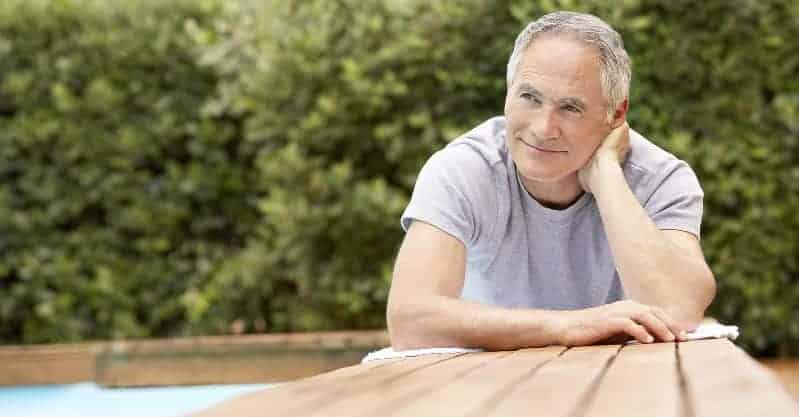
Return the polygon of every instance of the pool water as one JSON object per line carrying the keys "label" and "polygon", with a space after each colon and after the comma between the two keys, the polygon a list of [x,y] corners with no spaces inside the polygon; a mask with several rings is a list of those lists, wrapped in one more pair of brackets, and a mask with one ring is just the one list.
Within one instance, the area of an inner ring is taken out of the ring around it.
{"label": "pool water", "polygon": [[216,385],[140,388],[104,388],[89,382],[66,385],[53,385],[0,387],[0,416],[5,417],[125,417],[129,416],[174,417],[201,410],[226,399],[242,394],[266,388],[277,384]]}

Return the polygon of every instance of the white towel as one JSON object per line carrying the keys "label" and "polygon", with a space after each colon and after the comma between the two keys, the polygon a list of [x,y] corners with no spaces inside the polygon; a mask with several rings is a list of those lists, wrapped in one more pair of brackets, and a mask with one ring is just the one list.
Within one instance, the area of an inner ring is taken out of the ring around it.
{"label": "white towel", "polygon": [[[387,347],[367,354],[362,360],[362,363],[378,360],[421,356],[425,355],[438,354],[469,353],[484,351],[480,349],[451,347],[445,348],[432,348],[395,351],[392,347]],[[734,341],[739,335],[739,330],[737,326],[727,325],[723,325],[713,322],[704,322],[697,327],[694,331],[688,333],[683,339],[683,341],[716,338],[728,338]],[[634,340],[627,343],[639,343]]]}
{"label": "white towel", "polygon": [[[703,339],[728,338],[731,340],[735,340],[739,335],[739,331],[738,326],[730,325],[723,325],[713,321],[704,321],[695,330],[686,334],[681,340],[683,342]],[[630,340],[625,344],[638,344],[638,340]]]}
{"label": "white towel", "polygon": [[363,359],[361,363],[364,363],[376,360],[411,357],[435,354],[471,353],[484,351],[482,349],[460,348],[453,347],[445,348],[433,348],[417,349],[398,351],[394,351],[392,347],[387,347],[367,354]]}
{"label": "white towel", "polygon": [[693,331],[688,333],[683,339],[684,341],[704,339],[715,338],[728,338],[734,341],[739,335],[739,330],[738,326],[730,325],[724,325],[713,322],[706,322],[701,324]]}

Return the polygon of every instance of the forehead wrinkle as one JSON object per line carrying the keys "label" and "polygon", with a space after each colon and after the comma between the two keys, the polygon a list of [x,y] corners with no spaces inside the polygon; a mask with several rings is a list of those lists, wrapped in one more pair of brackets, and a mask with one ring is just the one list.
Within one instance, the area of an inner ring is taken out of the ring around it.
{"label": "forehead wrinkle", "polygon": [[564,78],[590,78],[589,70],[596,75],[598,80],[601,67],[601,59],[600,52],[596,46],[571,37],[567,34],[553,34],[542,36],[531,43],[522,55],[516,73],[521,73],[523,68],[530,70],[538,66],[552,74],[557,74]]}
{"label": "forehead wrinkle", "polygon": [[593,46],[562,37],[544,37],[533,42],[523,54],[520,63],[517,68],[516,81],[529,83],[543,95],[555,97],[559,100],[570,98],[578,100],[585,106],[596,101],[597,103],[604,102],[601,89],[599,54]]}

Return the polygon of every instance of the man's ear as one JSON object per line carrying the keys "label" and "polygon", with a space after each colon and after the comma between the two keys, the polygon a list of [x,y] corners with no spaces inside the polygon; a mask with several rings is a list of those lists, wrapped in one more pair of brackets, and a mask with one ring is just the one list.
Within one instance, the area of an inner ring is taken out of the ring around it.
{"label": "man's ear", "polygon": [[614,112],[611,122],[611,128],[615,129],[623,124],[626,120],[626,116],[628,108],[629,98],[625,98],[617,107]]}

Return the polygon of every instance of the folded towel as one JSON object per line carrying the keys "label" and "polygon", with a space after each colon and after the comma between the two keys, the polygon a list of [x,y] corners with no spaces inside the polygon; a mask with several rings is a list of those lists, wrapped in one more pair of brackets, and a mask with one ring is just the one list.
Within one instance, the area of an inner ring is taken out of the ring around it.
{"label": "folded towel", "polygon": [[367,354],[363,359],[361,363],[364,363],[376,360],[421,356],[425,355],[436,354],[470,353],[483,351],[482,349],[460,348],[453,347],[449,348],[431,348],[396,351],[391,347],[387,347]]}
{"label": "folded towel", "polygon": [[728,338],[734,341],[739,335],[739,331],[738,326],[730,325],[724,325],[713,322],[701,323],[694,331],[688,333],[683,337],[683,341],[695,340],[713,338]]}
{"label": "folded towel", "polygon": [[[425,355],[438,354],[469,353],[484,351],[482,349],[450,347],[444,348],[432,348],[395,351],[392,347],[387,347],[367,354],[362,360],[362,363],[378,360],[421,356]],[[739,335],[739,331],[737,326],[727,325],[723,325],[713,322],[706,322],[701,324],[693,331],[688,333],[683,337],[683,341],[716,338],[728,338],[734,341]],[[639,343],[636,341],[631,341],[627,343]]]}

